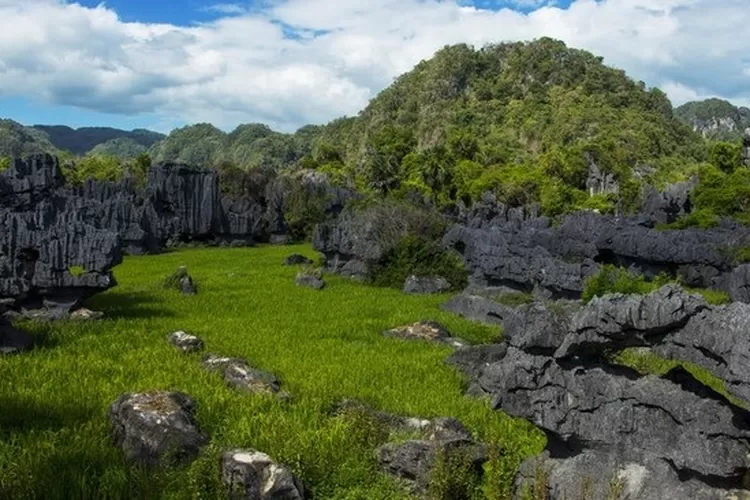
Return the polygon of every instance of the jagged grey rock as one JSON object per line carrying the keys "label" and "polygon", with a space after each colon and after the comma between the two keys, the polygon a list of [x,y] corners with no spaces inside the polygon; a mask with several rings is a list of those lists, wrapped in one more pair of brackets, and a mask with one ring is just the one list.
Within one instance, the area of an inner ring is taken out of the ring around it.
{"label": "jagged grey rock", "polygon": [[187,353],[201,351],[204,347],[204,342],[200,337],[188,333],[184,331],[177,331],[169,334],[169,341],[177,348],[183,352]]}
{"label": "jagged grey rock", "polygon": [[313,260],[307,257],[300,254],[292,254],[287,257],[284,262],[284,265],[290,266],[299,265],[312,265],[314,264]]}
{"label": "jagged grey rock", "polygon": [[513,308],[499,303],[490,299],[477,295],[473,295],[466,293],[462,293],[453,297],[449,300],[441,305],[441,309],[458,314],[468,319],[488,324],[503,325],[506,318],[513,313]]}
{"label": "jagged grey rock", "polygon": [[540,490],[546,492],[545,498],[552,500],[578,499],[657,500],[750,500],[750,491],[736,489],[729,486],[725,489],[708,485],[694,478],[682,478],[669,462],[650,454],[644,454],[636,460],[623,460],[618,453],[611,451],[587,450],[581,454],[567,458],[552,458],[548,452],[524,461],[519,468],[515,481],[515,500],[522,500],[524,490],[533,489],[537,481],[546,480],[546,487],[539,486]]}
{"label": "jagged grey rock", "polygon": [[305,500],[305,491],[303,485],[288,467],[278,464],[267,454],[251,449],[238,449],[222,453],[221,465],[223,482],[228,492],[228,498],[239,500]]}
{"label": "jagged grey rock", "polygon": [[109,415],[113,428],[114,439],[117,446],[121,448],[128,459],[145,465],[157,465],[165,461],[184,463],[193,460],[198,454],[201,447],[208,443],[208,438],[200,429],[195,418],[195,403],[188,395],[178,392],[150,392],[152,393],[123,394],[111,405]]}
{"label": "jagged grey rock", "polygon": [[648,345],[648,337],[666,334],[685,325],[691,317],[709,306],[703,297],[686,293],[679,285],[668,284],[647,295],[637,295],[613,294],[597,297],[577,312],[572,320],[571,330],[555,354],[556,358],[599,350],[605,347],[623,347]]}
{"label": "jagged grey rock", "polygon": [[685,326],[665,337],[664,341],[654,348],[655,353],[663,357],[691,362],[704,368],[722,380],[730,393],[740,398],[750,405],[750,337],[750,305],[742,303],[735,303],[724,306],[712,307],[692,316]]}
{"label": "jagged grey rock", "polygon": [[611,173],[602,171],[598,165],[594,161],[590,154],[586,153],[586,158],[588,162],[588,176],[586,182],[586,188],[590,196],[604,195],[609,194],[618,194],[620,188],[615,176]]}
{"label": "jagged grey rock", "polygon": [[512,310],[504,322],[504,332],[509,344],[515,347],[526,351],[552,353],[559,348],[568,334],[572,317],[578,304],[573,304],[534,302],[535,303],[520,306]]}
{"label": "jagged grey rock", "polygon": [[83,300],[116,284],[110,269],[121,262],[120,243],[116,232],[100,228],[89,217],[79,198],[66,186],[57,160],[49,155],[37,155],[24,160],[16,159],[9,168],[0,174],[0,235],[0,298],[14,299],[14,309],[50,309],[63,315],[80,306]]}
{"label": "jagged grey rock", "polygon": [[180,292],[185,295],[195,295],[198,293],[197,288],[191,276],[188,275],[181,278],[179,284]]}
{"label": "jagged grey rock", "polygon": [[664,377],[651,376],[639,377],[629,369],[606,366],[574,367],[566,368],[548,356],[535,356],[511,347],[502,362],[492,364],[483,371],[479,383],[482,388],[493,395],[493,406],[513,416],[526,418],[552,436],[556,447],[577,455],[581,449],[616,449],[622,460],[637,460],[640,453],[649,453],[669,462],[682,474],[703,477],[718,477],[735,481],[747,471],[750,433],[750,413],[727,403],[724,398],[696,382],[683,369],[674,369]]}
{"label": "jagged grey rock", "polygon": [[420,276],[420,277],[412,275],[405,280],[403,288],[403,292],[407,294],[412,294],[416,295],[421,294],[435,294],[448,291],[451,287],[450,283],[444,278],[440,276]]}
{"label": "jagged grey rock", "polygon": [[502,360],[506,354],[508,348],[506,343],[501,343],[497,344],[491,344],[470,346],[457,349],[446,359],[446,363],[455,366],[457,369],[473,379],[479,378],[484,370],[491,364]]}

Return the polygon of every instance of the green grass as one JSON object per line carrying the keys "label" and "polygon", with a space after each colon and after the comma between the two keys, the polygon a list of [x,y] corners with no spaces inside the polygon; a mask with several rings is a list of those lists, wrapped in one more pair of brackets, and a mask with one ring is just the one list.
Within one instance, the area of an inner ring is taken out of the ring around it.
{"label": "green grass", "polygon": [[519,292],[513,292],[500,295],[494,300],[499,303],[511,307],[517,307],[530,304],[534,302],[534,298],[533,294],[529,293]]}
{"label": "green grass", "polygon": [[[197,249],[144,257],[129,257],[115,271],[119,286],[88,301],[88,308],[105,311],[107,318],[96,322],[66,322],[23,325],[37,336],[42,346],[27,354],[0,358],[0,498],[220,498],[218,456],[225,448],[254,447],[292,467],[318,499],[406,499],[394,480],[379,471],[372,455],[383,437],[350,419],[328,416],[330,408],[342,398],[356,398],[385,411],[424,417],[450,416],[459,418],[493,450],[479,498],[508,498],[514,471],[522,459],[542,451],[544,436],[528,423],[491,410],[486,401],[463,397],[464,379],[443,361],[452,350],[442,345],[385,338],[380,333],[388,328],[428,318],[442,322],[457,336],[477,343],[492,340],[498,331],[438,310],[447,296],[405,296],[397,290],[370,287],[334,276],[326,276],[328,285],[322,292],[294,285],[297,267],[282,266],[283,258],[294,251],[315,257],[308,246],[240,249]],[[181,390],[196,399],[198,421],[213,439],[196,462],[186,468],[150,472],[126,465],[111,441],[107,413],[110,404],[122,393],[150,390]],[[183,355],[166,342],[167,333],[183,329],[204,337],[208,352],[247,358],[255,367],[277,374],[294,399],[286,404],[272,397],[244,395],[227,388],[218,375],[202,370],[198,355]],[[185,296],[161,286],[163,279],[184,264],[202,288],[197,296]]]}

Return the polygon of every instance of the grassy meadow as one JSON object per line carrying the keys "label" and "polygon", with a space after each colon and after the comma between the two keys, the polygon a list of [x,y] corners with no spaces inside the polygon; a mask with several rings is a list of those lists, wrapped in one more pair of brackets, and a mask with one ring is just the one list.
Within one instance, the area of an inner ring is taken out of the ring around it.
{"label": "grassy meadow", "polygon": [[[476,498],[507,499],[514,471],[522,459],[543,450],[544,436],[527,423],[490,410],[488,402],[463,396],[465,381],[445,360],[452,350],[447,346],[382,337],[382,330],[419,320],[434,319],[444,323],[455,335],[476,343],[492,341],[500,332],[439,310],[439,304],[449,296],[408,297],[397,290],[371,287],[334,276],[326,276],[328,286],[320,292],[293,284],[298,268],[282,266],[283,259],[294,251],[318,258],[309,246],[238,249],[193,249],[153,256],[129,257],[114,272],[120,285],[91,299],[86,306],[106,313],[105,320],[90,322],[25,323],[41,344],[32,352],[0,359],[0,498],[129,498],[222,498],[218,457],[224,449],[249,447],[261,450],[294,469],[315,499],[408,499],[399,484],[380,471],[373,455],[383,436],[357,420],[330,416],[330,409],[343,398],[355,398],[387,411],[422,417],[452,416],[461,419],[492,451],[483,483],[476,491]],[[126,464],[120,451],[112,444],[108,416],[109,405],[123,392],[179,389],[196,400],[198,421],[212,442],[190,466],[147,471]],[[277,374],[294,399],[287,404],[269,396],[241,394],[226,386],[218,374],[205,371],[200,365],[201,354],[184,355],[165,339],[174,330],[185,330],[203,337],[207,352],[245,358],[255,367]],[[162,279],[181,265],[187,265],[200,290],[196,297],[161,288]]]}

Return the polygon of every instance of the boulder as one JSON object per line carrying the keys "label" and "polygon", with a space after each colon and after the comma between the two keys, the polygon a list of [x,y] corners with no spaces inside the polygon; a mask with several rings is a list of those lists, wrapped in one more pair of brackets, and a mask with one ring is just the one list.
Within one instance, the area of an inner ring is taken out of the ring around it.
{"label": "boulder", "polygon": [[453,297],[449,300],[441,305],[441,309],[458,314],[468,319],[488,324],[497,325],[503,325],[506,317],[513,313],[513,308],[508,306],[503,305],[493,300],[478,295],[474,295],[466,293],[462,293]]}
{"label": "boulder", "polygon": [[[576,456],[565,458],[552,458],[548,452],[524,461],[519,468],[515,481],[515,500],[522,500],[524,491],[536,491],[546,499],[559,500],[584,498],[597,499],[678,500],[750,500],[750,492],[737,489],[728,485],[726,489],[706,484],[694,478],[684,478],[666,461],[656,456],[645,454],[632,461],[623,461],[617,453],[610,451],[588,450]],[[539,481],[545,481],[545,485],[537,485]]]}
{"label": "boulder", "polygon": [[104,317],[104,313],[100,311],[93,311],[89,309],[85,308],[80,308],[70,313],[70,319],[76,321],[85,321],[96,320],[100,319]]}
{"label": "boulder", "polygon": [[313,260],[307,257],[300,254],[293,254],[289,256],[284,260],[284,265],[290,266],[301,265],[307,265],[311,266],[314,264]]}
{"label": "boulder", "polygon": [[619,184],[615,178],[614,174],[602,171],[598,165],[594,161],[592,157],[589,153],[585,153],[585,155],[589,165],[588,170],[588,176],[586,182],[586,188],[590,196],[594,196],[619,193]]}
{"label": "boulder", "polygon": [[440,455],[446,463],[466,465],[477,479],[483,474],[483,465],[487,458],[487,451],[485,446],[475,443],[460,423],[454,419],[446,419],[452,426],[434,431],[425,439],[410,440],[403,442],[388,443],[378,448],[376,452],[376,457],[382,468],[389,473],[404,480],[408,481],[415,492],[425,492],[430,483],[432,474],[438,462]]}
{"label": "boulder", "polygon": [[169,334],[168,340],[178,349],[183,352],[187,353],[200,351],[204,349],[204,343],[201,338],[183,331],[177,331]]}
{"label": "boulder", "polygon": [[504,332],[509,344],[517,348],[531,352],[552,354],[560,347],[569,331],[572,317],[578,304],[551,303],[536,302],[513,309],[504,322]]}
{"label": "boulder", "polygon": [[311,288],[317,290],[322,290],[326,284],[321,275],[314,273],[305,272],[301,272],[297,274],[295,281],[297,285],[306,287]]}
{"label": "boulder", "polygon": [[178,392],[149,392],[151,393],[125,394],[119,397],[110,407],[109,415],[113,428],[114,439],[117,446],[121,448],[129,460],[145,465],[157,465],[165,461],[170,462],[186,463],[196,458],[201,447],[209,442],[207,436],[201,432],[195,418],[195,403],[188,395]]}
{"label": "boulder", "polygon": [[555,354],[556,357],[564,357],[573,354],[581,354],[587,351],[600,350],[604,347],[627,347],[649,345],[648,338],[668,333],[684,326],[692,316],[707,308],[708,304],[701,296],[689,294],[676,284],[669,284],[647,295],[635,295],[613,294],[595,298],[576,313],[572,320],[571,330]]}
{"label": "boulder", "polygon": [[185,276],[180,279],[179,286],[180,292],[185,295],[197,295],[197,288],[191,276]]}
{"label": "boulder", "polygon": [[209,354],[203,358],[203,366],[208,370],[220,372],[227,385],[241,391],[252,394],[273,394],[283,399],[289,399],[289,394],[280,390],[280,382],[275,375],[252,368],[245,360],[236,358],[221,357],[213,354]]}
{"label": "boulder", "polygon": [[425,340],[449,344],[455,347],[461,347],[469,345],[466,341],[452,336],[448,330],[439,323],[434,321],[425,321],[399,327],[385,331],[382,335],[399,338],[406,340]]}
{"label": "boulder", "polygon": [[447,358],[446,363],[454,366],[459,370],[471,378],[479,378],[484,370],[490,365],[502,360],[506,355],[508,347],[504,342],[499,344],[493,344],[469,346],[457,349]]}
{"label": "boulder", "polygon": [[403,292],[406,294],[418,295],[425,294],[436,294],[448,291],[451,287],[450,283],[444,278],[439,276],[419,277],[412,275],[407,278],[403,287]]}
{"label": "boulder", "polygon": [[267,454],[251,449],[238,449],[223,453],[221,460],[222,480],[228,492],[228,498],[239,500],[243,499],[252,500],[303,500],[306,495],[302,484],[288,467],[278,464]]}

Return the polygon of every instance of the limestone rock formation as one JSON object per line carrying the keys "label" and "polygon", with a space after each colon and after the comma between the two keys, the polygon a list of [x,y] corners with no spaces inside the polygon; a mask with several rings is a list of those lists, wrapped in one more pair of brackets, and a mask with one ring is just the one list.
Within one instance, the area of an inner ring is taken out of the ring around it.
{"label": "limestone rock formation", "polygon": [[305,500],[305,491],[303,485],[288,467],[278,464],[267,454],[251,449],[239,449],[225,452],[222,456],[221,463],[222,478],[228,492],[228,498],[235,500]]}
{"label": "limestone rock formation", "polygon": [[312,260],[300,254],[292,254],[287,257],[284,261],[284,265],[290,266],[299,265],[306,265],[310,266],[314,264]]}
{"label": "limestone rock formation", "polygon": [[303,271],[297,274],[295,281],[297,285],[310,288],[317,290],[321,290],[325,287],[326,283],[323,279],[321,273],[317,272],[309,272]]}
{"label": "limestone rock formation", "polygon": [[405,281],[403,288],[404,293],[413,295],[428,294],[435,294],[444,292],[449,290],[451,285],[445,278],[438,276],[424,276],[420,277],[412,275],[408,277]]}
{"label": "limestone rock formation", "polygon": [[27,161],[15,160],[9,169],[0,174],[0,240],[0,299],[13,299],[12,307],[16,309],[49,310],[54,315],[64,316],[81,305],[83,300],[116,284],[110,269],[121,262],[120,243],[116,232],[98,226],[88,218],[81,199],[64,186],[64,180],[57,160],[49,155],[31,156]]}
{"label": "limestone rock formation", "polygon": [[441,305],[441,309],[458,314],[468,319],[485,323],[492,324],[502,325],[507,317],[513,313],[513,308],[499,303],[485,297],[464,292],[453,297],[449,300]]}
{"label": "limestone rock formation", "polygon": [[746,167],[750,167],[750,127],[744,131],[743,136],[742,148],[741,153],[741,163]]}
{"label": "limestone rock formation", "polygon": [[150,393],[124,394],[111,405],[109,414],[113,429],[115,443],[122,449],[128,459],[145,465],[157,465],[165,461],[184,463],[194,459],[202,446],[208,443],[208,437],[201,432],[195,418],[195,403],[189,396],[178,392],[152,392]]}

